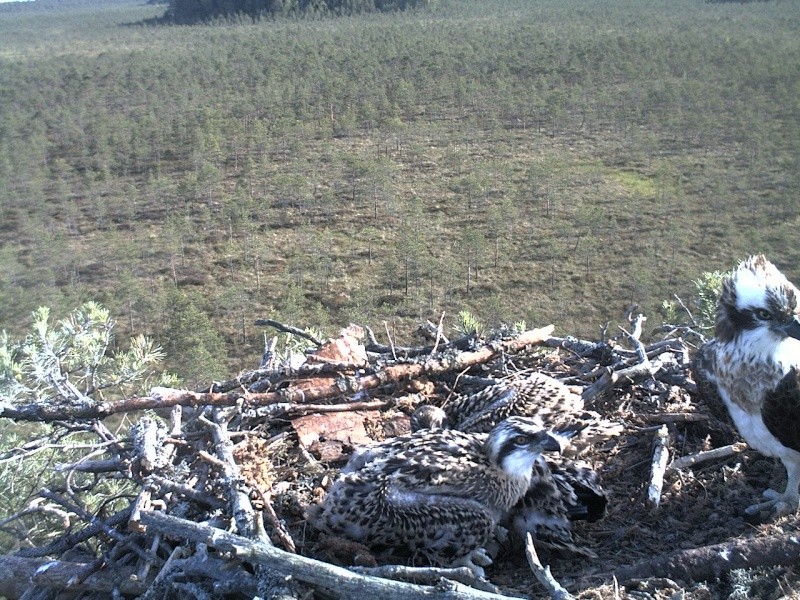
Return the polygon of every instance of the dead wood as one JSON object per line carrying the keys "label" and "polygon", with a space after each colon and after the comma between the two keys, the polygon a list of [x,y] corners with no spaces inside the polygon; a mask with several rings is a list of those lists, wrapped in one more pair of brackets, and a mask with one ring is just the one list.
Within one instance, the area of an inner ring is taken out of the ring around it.
{"label": "dead wood", "polygon": [[734,540],[714,545],[679,551],[645,560],[627,567],[622,567],[614,571],[614,576],[622,583],[654,577],[663,577],[690,582],[714,579],[734,569],[783,565],[796,565],[800,559],[800,537],[795,533],[783,534]]}
{"label": "dead wood", "polygon": [[400,565],[384,565],[382,566],[369,567],[357,566],[350,569],[357,573],[378,577],[434,586],[441,585],[442,580],[448,580],[462,583],[476,589],[495,594],[499,593],[497,587],[484,579],[479,578],[469,569],[465,567],[442,568],[438,567],[411,567]]}
{"label": "dead wood", "polygon": [[688,468],[703,463],[715,460],[726,459],[736,455],[747,449],[747,444],[743,442],[736,443],[706,451],[700,452],[675,459],[666,466],[667,470],[678,470]]}
{"label": "dead wood", "polygon": [[[446,600],[497,600],[508,597],[472,589],[456,582],[438,587],[416,585],[359,574],[347,569],[284,551],[261,542],[255,541],[204,525],[157,512],[142,513],[142,522],[149,531],[158,532],[172,538],[198,544],[206,544],[219,550],[230,553],[240,561],[267,566],[316,588],[335,598],[386,597],[401,600],[419,600],[423,599]],[[236,568],[232,562],[230,569]]]}
{"label": "dead wood", "polygon": [[573,596],[552,576],[549,566],[543,566],[536,551],[531,534],[527,532],[525,550],[526,558],[531,569],[536,578],[547,590],[553,600],[572,600]]}
{"label": "dead wood", "polygon": [[449,342],[442,343],[421,347],[410,347],[391,345],[386,345],[379,342],[371,328],[365,327],[369,342],[364,348],[369,352],[381,355],[392,355],[396,358],[412,358],[421,356],[432,355],[435,351],[462,350],[468,350],[475,345],[477,341],[474,335],[466,335]]}
{"label": "dead wood", "polygon": [[238,531],[242,535],[249,536],[253,535],[255,528],[255,512],[249,498],[249,491],[239,473],[239,468],[235,461],[231,448],[232,444],[227,432],[227,423],[224,412],[216,408],[213,412],[213,422],[201,416],[200,420],[210,428],[212,432],[216,454],[221,463],[224,476],[223,482],[227,489],[225,496],[231,503],[231,512]]}
{"label": "dead wood", "polygon": [[[653,517],[638,493],[623,501],[631,489],[647,488],[647,466],[652,465],[651,424],[668,424],[677,450],[688,455],[667,467],[674,470],[729,456],[725,448],[710,451],[713,421],[700,404],[690,404],[687,392],[696,393],[689,379],[687,345],[680,340],[660,340],[646,346],[639,338],[641,327],[632,322],[632,332],[598,342],[551,337],[551,327],[485,343],[470,335],[448,343],[437,334],[433,346],[414,348],[381,345],[372,337],[365,355],[357,345],[320,342],[332,351],[298,367],[258,368],[200,391],[154,388],[148,396],[104,402],[88,398],[78,403],[51,401],[0,407],[0,416],[52,423],[56,431],[95,435],[98,443],[72,447],[86,453],[80,460],[73,453],[55,468],[66,476],[67,485],[44,490],[28,507],[0,524],[5,531],[31,517],[60,519],[66,533],[50,544],[20,551],[15,559],[54,557],[56,563],[80,564],[71,573],[82,586],[93,586],[96,578],[136,575],[139,587],[115,588],[121,595],[134,594],[143,598],[256,596],[269,589],[282,599],[306,597],[315,590],[325,597],[458,598],[499,598],[490,582],[477,582],[459,574],[460,570],[383,565],[378,570],[353,572],[310,557],[355,564],[345,555],[327,554],[318,534],[303,521],[308,504],[320,500],[353,447],[407,432],[409,414],[419,403],[488,385],[507,375],[520,376],[535,371],[548,373],[582,392],[591,409],[626,425],[627,435],[589,454],[610,492],[606,551],[597,553],[604,566],[549,561],[569,589],[585,578],[581,569],[632,576],[682,572],[660,554],[669,546],[659,538],[650,551],[644,534],[679,515],[681,519],[715,500],[697,501],[680,490],[714,468],[676,474],[664,491],[658,520]],[[111,514],[86,508],[72,482],[127,480],[128,509]],[[487,573],[515,592],[536,584],[528,572],[496,561]],[[119,438],[97,418],[144,409],[167,409],[138,418],[127,439]],[[32,441],[0,458],[2,462],[21,461],[46,449],[66,447],[61,439]],[[96,550],[96,560],[82,562],[62,556],[77,543]],[[685,553],[675,553],[673,560],[699,579],[704,574]],[[751,564],[777,564],[758,546],[749,546]],[[12,585],[0,561],[0,589]],[[717,527],[726,538],[750,534],[724,528]],[[604,534],[591,529],[585,532],[597,546]],[[650,560],[623,568],[644,555]],[[68,589],[54,579],[51,589]],[[531,567],[538,577],[550,571]],[[392,583],[374,575],[402,579]],[[687,537],[673,537],[686,547]],[[511,568],[517,581],[507,582]],[[714,483],[703,492],[713,494]]]}
{"label": "dead wood", "polygon": [[258,406],[283,402],[292,403],[309,403],[375,389],[380,386],[426,376],[436,376],[447,372],[458,371],[486,362],[504,353],[517,353],[527,346],[541,344],[553,331],[553,325],[525,332],[512,339],[492,342],[475,351],[446,355],[431,356],[427,361],[391,365],[377,372],[359,377],[339,377],[329,384],[309,389],[298,389],[291,387],[274,392],[260,393],[249,393],[245,390],[227,393],[199,392],[166,388],[153,388],[149,396],[130,398],[114,401],[73,405],[43,402],[20,405],[0,405],[0,417],[10,418],[19,421],[39,421],[44,422],[99,419],[123,412],[170,408],[177,405],[196,407],[201,406],[234,406],[242,402],[248,406]]}
{"label": "dead wood", "polygon": [[301,337],[310,341],[316,346],[321,346],[323,342],[307,331],[296,327],[281,323],[271,319],[258,319],[254,324],[258,326],[268,326],[283,332]]}
{"label": "dead wood", "polygon": [[647,504],[652,508],[656,508],[660,505],[665,473],[669,456],[669,433],[666,425],[662,425],[657,431],[654,439],[653,448],[653,457],[651,467],[650,483],[647,490]]}
{"label": "dead wood", "polygon": [[74,592],[86,591],[111,593],[115,589],[125,595],[142,595],[152,583],[153,578],[138,579],[134,577],[135,569],[131,567],[118,567],[112,570],[97,570],[80,581],[76,581],[75,575],[92,568],[92,564],[39,558],[28,558],[17,556],[0,556],[0,597],[19,598],[33,585],[60,590],[68,590]]}

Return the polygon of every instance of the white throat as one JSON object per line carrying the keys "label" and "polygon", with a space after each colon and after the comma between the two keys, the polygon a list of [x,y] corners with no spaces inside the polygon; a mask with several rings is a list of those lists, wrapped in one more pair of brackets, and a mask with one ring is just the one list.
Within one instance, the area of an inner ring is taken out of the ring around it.
{"label": "white throat", "polygon": [[793,366],[800,367],[800,340],[793,338],[782,338],[765,327],[759,327],[752,330],[742,332],[736,341],[736,349],[742,358],[747,357],[757,363],[771,363],[779,366],[779,370],[784,374]]}
{"label": "white throat", "polygon": [[502,461],[502,468],[511,478],[530,480],[532,472],[532,468],[536,458],[536,456],[528,450],[519,449],[509,453]]}

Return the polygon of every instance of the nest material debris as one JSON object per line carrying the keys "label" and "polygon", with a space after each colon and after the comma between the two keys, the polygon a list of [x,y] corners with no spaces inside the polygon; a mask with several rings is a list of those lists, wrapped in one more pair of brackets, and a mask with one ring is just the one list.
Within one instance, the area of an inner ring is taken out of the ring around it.
{"label": "nest material debris", "polygon": [[[75,489],[41,491],[38,506],[64,514],[67,531],[44,546],[24,547],[14,555],[0,556],[0,596],[50,598],[68,590],[75,598],[124,597],[155,598],[216,597],[353,598],[379,594],[394,598],[472,598],[541,597],[551,594],[525,567],[526,555],[504,557],[486,572],[492,583],[472,581],[456,571],[383,565],[362,545],[326,539],[308,527],[303,515],[308,505],[319,501],[355,446],[406,432],[410,413],[421,403],[438,401],[467,382],[544,372],[578,389],[591,409],[625,424],[623,435],[581,456],[599,471],[611,499],[607,516],[600,522],[580,524],[579,534],[593,546],[597,560],[547,558],[546,576],[559,583],[558,593],[595,598],[662,598],[681,591],[685,597],[704,597],[709,585],[742,587],[742,577],[728,578],[730,570],[757,568],[749,582],[761,595],[778,597],[798,583],[791,566],[797,562],[796,517],[754,526],[742,517],[751,492],[780,472],[779,465],[737,444],[734,432],[704,409],[689,375],[689,346],[678,337],[644,344],[629,334],[602,343],[553,336],[551,327],[488,340],[468,336],[451,341],[435,335],[431,347],[408,348],[379,344],[370,330],[368,344],[361,344],[359,328],[348,328],[337,341],[319,342],[320,352],[298,368],[275,366],[267,359],[260,368],[201,392],[156,388],[150,395],[86,407],[26,406],[3,407],[3,416],[28,421],[87,423],[87,431],[102,432],[96,451],[60,468],[95,475],[97,482],[115,478],[129,482],[135,491],[128,504],[117,502],[93,511],[82,505]],[[131,440],[118,439],[101,424],[108,415],[148,409],[131,430]],[[653,442],[659,431],[659,451],[670,455],[653,461]],[[773,586],[767,591],[757,569],[768,570]],[[654,492],[653,476],[663,485]]]}

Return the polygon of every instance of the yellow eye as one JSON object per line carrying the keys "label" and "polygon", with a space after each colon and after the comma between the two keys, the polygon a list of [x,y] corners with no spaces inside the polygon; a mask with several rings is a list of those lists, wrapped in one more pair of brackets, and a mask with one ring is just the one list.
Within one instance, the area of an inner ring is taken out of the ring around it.
{"label": "yellow eye", "polygon": [[518,435],[513,438],[512,443],[517,446],[524,446],[528,444],[529,440],[527,436],[522,435]]}
{"label": "yellow eye", "polygon": [[756,309],[755,312],[756,317],[761,320],[765,321],[773,319],[771,314],[768,310],[764,309]]}

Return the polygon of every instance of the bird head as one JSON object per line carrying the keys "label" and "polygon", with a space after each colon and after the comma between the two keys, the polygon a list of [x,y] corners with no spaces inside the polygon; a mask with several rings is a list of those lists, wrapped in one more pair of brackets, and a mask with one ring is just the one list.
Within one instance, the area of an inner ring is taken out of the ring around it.
{"label": "bird head", "polygon": [[764,343],[771,347],[790,337],[800,339],[800,316],[797,303],[799,293],[795,286],[770,262],[762,255],[755,255],[740,263],[737,269],[723,280],[722,291],[717,307],[715,331],[716,338],[724,342],[731,342],[743,336],[748,336],[748,342],[755,344]]}
{"label": "bird head", "polygon": [[410,419],[411,430],[415,432],[424,429],[445,429],[450,428],[450,423],[444,410],[438,407],[430,405],[422,405],[415,410]]}
{"label": "bird head", "polygon": [[550,451],[561,452],[568,442],[567,437],[544,430],[539,419],[514,416],[501,422],[490,432],[486,442],[486,449],[491,462],[512,477],[529,478],[534,463],[542,453]]}

